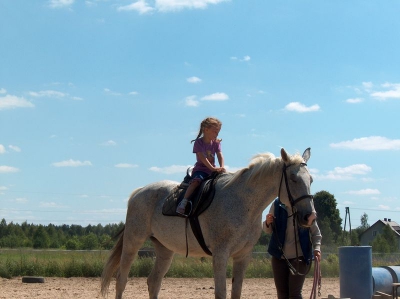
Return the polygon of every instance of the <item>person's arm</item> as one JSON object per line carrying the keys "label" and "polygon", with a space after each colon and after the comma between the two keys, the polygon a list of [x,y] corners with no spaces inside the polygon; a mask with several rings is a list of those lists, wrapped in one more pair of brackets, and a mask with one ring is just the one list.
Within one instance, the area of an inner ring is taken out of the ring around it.
{"label": "person's arm", "polygon": [[265,233],[266,232],[268,234],[272,234],[272,224],[275,218],[274,213],[274,204],[272,204],[270,208],[270,210],[268,214],[266,215],[266,219],[263,223],[262,227]]}
{"label": "person's arm", "polygon": [[221,169],[222,167],[225,172],[224,162],[224,158],[222,152],[218,152],[216,153],[217,157],[220,167]]}
{"label": "person's arm", "polygon": [[213,172],[215,171],[219,172],[223,172],[225,169],[221,167],[214,167],[209,161],[201,152],[197,152],[196,155],[198,160],[200,160],[209,170]]}
{"label": "person's arm", "polygon": [[320,230],[316,221],[315,220],[313,224],[310,228],[311,238],[314,250],[314,255],[318,260],[319,262],[321,259],[321,246],[322,236]]}

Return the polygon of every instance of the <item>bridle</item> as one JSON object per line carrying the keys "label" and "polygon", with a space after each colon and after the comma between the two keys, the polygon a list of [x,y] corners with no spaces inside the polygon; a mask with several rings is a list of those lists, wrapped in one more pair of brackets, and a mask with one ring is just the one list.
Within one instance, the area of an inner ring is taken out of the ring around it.
{"label": "bridle", "polygon": [[[291,166],[295,164],[290,164],[288,165],[284,164],[283,166],[281,179],[279,189],[278,197],[280,197],[280,193],[283,179],[285,180],[285,183],[286,189],[292,209],[293,211],[293,209],[297,203],[304,199],[308,198],[313,199],[313,195],[309,194],[303,195],[296,199],[294,199],[290,191],[287,175],[286,170]],[[307,164],[305,163],[301,163],[300,166],[307,166]]]}
{"label": "bridle", "polygon": [[[290,191],[286,170],[291,166],[295,164],[290,164],[288,165],[284,164],[283,166],[281,178],[279,188],[278,198],[280,198],[282,184],[283,178],[285,182],[286,189],[289,199],[291,205],[292,213],[289,217],[293,217],[293,225],[295,240],[296,245],[298,243],[296,231],[296,222],[297,210],[294,206],[302,200],[308,198],[313,199],[313,195],[309,194],[303,195],[295,199],[293,197]],[[290,262],[286,257],[283,251],[283,247],[277,237],[278,245],[282,253],[282,256],[285,260],[289,268],[293,275],[306,275],[309,271],[311,266],[311,262],[306,272],[307,273],[300,273],[298,267],[299,264],[297,261],[297,267],[295,269]],[[297,246],[295,246],[296,250],[296,259],[299,260],[299,258]],[[275,235],[277,236],[276,227],[273,222],[272,226],[275,231]],[[300,166],[307,166],[307,163],[301,163]]]}

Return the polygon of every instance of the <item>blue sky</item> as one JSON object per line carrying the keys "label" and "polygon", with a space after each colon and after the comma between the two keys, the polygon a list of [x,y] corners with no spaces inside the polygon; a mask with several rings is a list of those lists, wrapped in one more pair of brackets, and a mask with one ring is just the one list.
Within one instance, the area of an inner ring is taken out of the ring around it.
{"label": "blue sky", "polygon": [[188,166],[194,163],[191,140],[195,137],[201,120],[208,116],[216,116],[224,123],[220,135],[227,167],[231,172],[246,166],[253,155],[269,151],[278,156],[281,146],[292,154],[311,147],[312,155],[308,164],[314,178],[312,193],[324,190],[334,194],[343,220],[346,206],[350,208],[352,228],[359,226],[361,214],[367,213],[370,224],[385,217],[400,222],[400,207],[398,185],[400,178],[398,162],[400,143],[398,114],[400,110],[400,1],[365,1],[175,0],[50,0],[0,0],[0,217],[7,221],[49,224],[104,224],[125,221],[126,200],[135,188],[164,179],[181,181]]}

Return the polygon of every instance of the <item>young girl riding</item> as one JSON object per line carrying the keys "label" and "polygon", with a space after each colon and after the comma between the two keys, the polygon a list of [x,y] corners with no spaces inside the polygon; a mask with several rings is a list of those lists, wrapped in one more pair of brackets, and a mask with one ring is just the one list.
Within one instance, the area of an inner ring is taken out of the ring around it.
{"label": "young girl riding", "polygon": [[[197,162],[195,164],[192,173],[190,182],[183,199],[177,207],[176,212],[186,217],[191,212],[186,213],[186,207],[189,201],[191,194],[194,192],[204,179],[214,172],[222,173],[226,171],[224,167],[224,160],[221,148],[221,139],[217,139],[219,133],[223,124],[217,118],[209,117],[201,121],[200,129],[197,137],[190,142],[194,142],[193,151],[196,155]],[[216,167],[215,162],[215,155],[216,155],[220,167]]]}

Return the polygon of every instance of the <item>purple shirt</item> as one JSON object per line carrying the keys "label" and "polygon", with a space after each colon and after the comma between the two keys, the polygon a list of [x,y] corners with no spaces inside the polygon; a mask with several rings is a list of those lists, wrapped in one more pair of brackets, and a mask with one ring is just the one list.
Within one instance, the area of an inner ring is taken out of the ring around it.
{"label": "purple shirt", "polygon": [[[215,166],[215,155],[217,152],[221,152],[221,143],[216,141],[212,141],[210,144],[206,144],[203,140],[203,138],[198,138],[194,143],[193,149],[193,153],[196,153],[203,154],[203,156],[207,158],[211,165]],[[197,161],[193,169],[193,173],[197,171],[202,171],[207,173],[211,175],[212,171],[198,159],[196,154],[196,157]]]}

